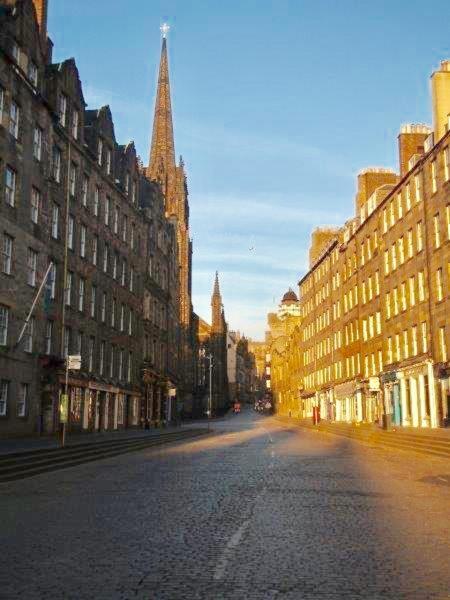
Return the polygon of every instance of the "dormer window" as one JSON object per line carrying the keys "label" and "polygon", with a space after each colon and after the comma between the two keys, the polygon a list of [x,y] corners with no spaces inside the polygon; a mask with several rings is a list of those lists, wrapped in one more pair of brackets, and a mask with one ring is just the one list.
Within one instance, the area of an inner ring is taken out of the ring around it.
{"label": "dormer window", "polygon": [[97,161],[99,166],[103,165],[102,164],[103,158],[103,140],[101,139],[98,140],[97,157]]}
{"label": "dormer window", "polygon": [[78,110],[74,110],[72,116],[72,135],[75,140],[78,140],[79,122],[79,114]]}
{"label": "dormer window", "polygon": [[30,59],[28,67],[28,76],[31,82],[34,86],[37,86],[38,80],[38,69],[36,63]]}
{"label": "dormer window", "polygon": [[67,97],[65,94],[61,93],[59,97],[59,103],[58,114],[59,122],[62,127],[66,127],[67,117]]}

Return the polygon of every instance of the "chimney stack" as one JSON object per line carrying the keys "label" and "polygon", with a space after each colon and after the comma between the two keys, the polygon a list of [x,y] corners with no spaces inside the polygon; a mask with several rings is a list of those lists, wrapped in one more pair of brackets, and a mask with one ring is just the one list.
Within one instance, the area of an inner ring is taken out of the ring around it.
{"label": "chimney stack", "polygon": [[440,69],[432,74],[431,79],[432,101],[434,140],[436,144],[445,134],[449,128],[450,104],[450,60],[441,61]]}
{"label": "chimney stack", "polygon": [[33,0],[34,5],[39,26],[43,47],[46,51],[47,39],[47,22],[48,4],[48,0]]}
{"label": "chimney stack", "polygon": [[398,182],[399,178],[397,174],[392,169],[380,167],[368,167],[359,172],[358,176],[357,191],[355,201],[356,207],[356,215],[360,215],[362,208],[375,190],[383,185],[390,184],[394,185]]}
{"label": "chimney stack", "polygon": [[409,171],[411,167],[409,163],[411,158],[416,155],[421,156],[424,152],[424,144],[426,139],[432,132],[431,128],[423,124],[404,124],[401,128],[398,138],[400,175],[401,177]]}

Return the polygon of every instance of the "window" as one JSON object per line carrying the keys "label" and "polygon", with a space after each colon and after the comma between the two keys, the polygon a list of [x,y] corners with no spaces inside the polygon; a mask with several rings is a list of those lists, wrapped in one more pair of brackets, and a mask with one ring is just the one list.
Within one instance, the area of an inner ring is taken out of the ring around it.
{"label": "window", "polygon": [[392,244],[391,249],[391,266],[393,272],[397,267],[396,244]]}
{"label": "window", "polygon": [[71,196],[74,197],[76,193],[77,168],[77,166],[73,163],[72,162],[70,168],[69,187]]}
{"label": "window", "polygon": [[390,337],[388,337],[387,342],[387,363],[389,363],[389,364],[393,362],[392,340],[392,338]]}
{"label": "window", "polygon": [[381,313],[379,310],[376,314],[376,334],[379,335],[381,334]]}
{"label": "window", "polygon": [[416,226],[416,236],[417,252],[418,252],[422,251],[423,247],[423,238],[422,225],[422,221],[419,221]]}
{"label": "window", "polygon": [[124,286],[125,286],[126,276],[126,261],[124,258],[122,264],[121,281],[121,285]]}
{"label": "window", "polygon": [[408,182],[405,189],[405,197],[406,209],[407,213],[410,209],[411,207],[411,186],[409,182]]}
{"label": "window", "polygon": [[[130,246],[133,251],[135,248],[135,224],[133,223],[131,227],[130,240]],[[450,234],[449,237],[450,239]],[[450,229],[449,230],[450,232]]]}
{"label": "window", "polygon": [[380,293],[380,288],[379,275],[379,271],[376,271],[375,274],[375,296],[378,297]]}
{"label": "window", "polygon": [[93,206],[93,212],[94,216],[98,217],[99,211],[100,191],[99,185],[95,187]]}
{"label": "window", "polygon": [[393,199],[390,203],[389,208],[389,222],[391,228],[395,223],[395,209],[394,202]]}
{"label": "window", "polygon": [[390,270],[389,267],[390,267],[389,260],[389,250],[385,250],[384,257],[384,269],[385,275],[388,275]]}
{"label": "window", "polygon": [[4,233],[3,239],[2,250],[2,272],[5,274],[10,275],[12,270],[12,261],[13,243],[14,241],[12,237]]}
{"label": "window", "polygon": [[52,218],[51,227],[52,237],[57,240],[59,233],[59,206],[55,204],[53,204],[52,209]]}
{"label": "window", "polygon": [[418,272],[418,298],[420,302],[425,300],[425,290],[424,273],[425,272],[422,271]]}
{"label": "window", "polygon": [[86,253],[86,243],[87,229],[85,225],[81,225],[80,228],[80,256],[85,259]]}
{"label": "window", "polygon": [[401,196],[401,193],[398,193],[396,198],[397,200],[397,209],[398,219],[401,219],[403,215],[402,194]]}
{"label": "window", "polygon": [[388,229],[387,213],[387,209],[386,206],[383,210],[382,217],[383,215],[383,233],[386,233]]}
{"label": "window", "polygon": [[78,309],[81,313],[84,309],[84,304],[85,284],[85,279],[80,277],[79,282],[79,288],[78,305]]}
{"label": "window", "polygon": [[32,249],[28,247],[27,258],[27,282],[29,286],[36,287],[37,270],[37,261],[38,253]]}
{"label": "window", "polygon": [[447,239],[450,240],[450,205],[447,205],[446,208],[446,221],[447,235]]}
{"label": "window", "polygon": [[35,326],[35,317],[30,317],[25,329],[24,334],[24,350],[29,353],[33,352],[33,342]]}
{"label": "window", "polygon": [[101,313],[101,321],[104,323],[106,319],[106,302],[107,296],[106,292],[103,292],[102,294]]}
{"label": "window", "polygon": [[8,403],[9,397],[9,381],[3,380],[3,378],[0,382],[0,416],[6,416],[7,412]]}
{"label": "window", "polygon": [[436,289],[437,301],[441,301],[443,298],[443,287],[442,272],[442,268],[438,268],[436,272]]}
{"label": "window", "polygon": [[92,261],[93,265],[97,265],[98,257],[98,243],[99,239],[97,235],[94,235],[92,239]]}
{"label": "window", "polygon": [[9,133],[17,140],[19,136],[19,120],[20,110],[16,102],[12,101],[11,100],[10,111]]}
{"label": "window", "polygon": [[414,179],[415,191],[415,198],[416,202],[420,202],[422,198],[421,189],[421,175],[420,173],[416,175],[415,175]]}
{"label": "window", "polygon": [[128,329],[128,335],[131,336],[132,334],[132,326],[133,316],[133,312],[130,308],[129,314]]}
{"label": "window", "polygon": [[134,291],[134,270],[132,266],[130,269],[130,270],[129,291],[132,292]]}
{"label": "window", "polygon": [[36,224],[38,223],[40,204],[41,206],[41,195],[39,191],[34,187],[32,187],[31,196],[31,221]]}
{"label": "window", "polygon": [[9,310],[6,306],[0,305],[0,346],[5,346],[7,343],[8,332],[9,314]]}
{"label": "window", "polygon": [[112,272],[113,279],[116,279],[117,277],[118,256],[117,254],[118,253],[114,253],[113,264],[113,274]]}
{"label": "window", "polygon": [[16,179],[17,181],[16,173],[13,169],[7,166],[5,172],[5,179],[6,177],[5,186],[5,199],[6,203],[12,207],[16,206],[15,205],[16,187]]}
{"label": "window", "polygon": [[33,139],[33,155],[36,160],[40,161],[42,157],[42,147],[43,131],[39,126],[35,126],[34,130]]}
{"label": "window", "polygon": [[91,336],[89,339],[88,350],[88,369],[91,373],[93,370],[94,349],[95,347],[95,338]]}
{"label": "window", "polygon": [[56,182],[60,183],[61,179],[61,151],[58,147],[54,146],[53,151],[53,178],[54,178]]}
{"label": "window", "polygon": [[91,290],[90,312],[90,314],[91,318],[95,318],[96,306],[96,297],[97,289],[95,285],[92,285]]}
{"label": "window", "polygon": [[75,109],[74,108],[72,115],[72,135],[75,140],[78,140],[79,124],[79,112]]}
{"label": "window", "polygon": [[109,374],[110,378],[113,378],[114,376],[115,356],[115,347],[113,344],[111,347],[110,370]]}
{"label": "window", "polygon": [[440,246],[440,228],[439,213],[434,215],[433,220],[434,239],[434,243],[436,249]]}
{"label": "window", "polygon": [[74,249],[74,217],[71,215],[69,215],[68,220],[68,247],[71,251],[72,250]]}
{"label": "window", "polygon": [[444,177],[445,181],[449,181],[450,177],[450,148],[448,145],[444,150]]}
{"label": "window", "polygon": [[415,324],[411,329],[411,346],[412,356],[416,356],[418,352],[417,339],[417,327]]}
{"label": "window", "polygon": [[406,282],[402,282],[401,285],[400,291],[401,297],[400,296],[401,305],[401,309],[402,311],[406,311],[407,305],[406,286]]}
{"label": "window", "polygon": [[128,196],[129,192],[130,185],[130,174],[127,170],[125,177],[125,184],[124,186],[125,192]]}
{"label": "window", "polygon": [[108,269],[109,248],[107,244],[106,243],[104,247],[103,260],[103,271],[106,273]]}
{"label": "window", "polygon": [[410,306],[414,306],[416,301],[415,296],[415,276],[410,276],[409,279],[409,300]]}
{"label": "window", "polygon": [[70,270],[67,273],[66,283],[65,298],[65,303],[67,306],[71,306],[72,290],[73,278],[73,274]]}
{"label": "window", "polygon": [[59,97],[58,116],[60,125],[63,127],[67,126],[66,125],[67,117],[67,97],[65,94],[61,93]]}
{"label": "window", "polygon": [[398,295],[398,289],[396,286],[393,290],[393,296],[394,314],[395,316],[398,315],[399,310]]}
{"label": "window", "polygon": [[110,149],[107,149],[106,154],[106,171],[109,176],[111,173],[111,162],[112,154]]}
{"label": "window", "polygon": [[100,375],[103,375],[104,367],[105,349],[106,343],[105,341],[101,341],[100,347],[99,366],[99,371]]}
{"label": "window", "polygon": [[124,350],[122,349],[120,349],[119,354],[119,361],[118,376],[119,380],[122,380],[123,376],[123,360]]}
{"label": "window", "polygon": [[113,298],[111,310],[111,327],[113,328],[115,327],[115,323],[116,313],[117,302],[115,298]]}
{"label": "window", "polygon": [[405,260],[404,247],[404,239],[402,235],[398,240],[398,254],[399,264],[401,265],[403,264]]}
{"label": "window", "polygon": [[136,203],[136,199],[137,185],[135,181],[133,181],[132,186],[132,203],[134,204]]}
{"label": "window", "polygon": [[123,304],[121,305],[120,320],[120,331],[123,332],[124,330],[125,312],[125,305]]}
{"label": "window", "polygon": [[102,139],[99,139],[98,141],[97,154],[97,161],[99,166],[103,165],[102,164],[103,158],[103,143]]}
{"label": "window", "polygon": [[28,402],[29,390],[29,383],[20,383],[20,394],[17,403],[17,417],[23,417],[26,415],[26,411]]}
{"label": "window", "polygon": [[441,326],[440,328],[439,326],[439,342],[440,354],[440,358],[442,362],[446,362],[447,360],[447,352],[445,334],[445,326]]}
{"label": "window", "polygon": [[105,225],[109,226],[110,216],[110,208],[111,200],[107,195],[105,202],[104,221]]}
{"label": "window", "polygon": [[395,337],[395,359],[396,361],[400,361],[401,359],[401,353],[400,338],[400,334],[396,334]]}
{"label": "window", "polygon": [[409,347],[408,332],[409,331],[405,330],[403,332],[403,358],[406,359],[409,357]]}
{"label": "window", "polygon": [[52,265],[49,272],[48,278],[48,282],[49,293],[50,299],[55,299],[56,293],[56,266],[54,262],[52,262]]}
{"label": "window", "polygon": [[385,298],[385,306],[386,320],[389,320],[391,317],[391,301],[390,292],[387,292]]}
{"label": "window", "polygon": [[82,330],[77,332],[75,350],[75,354],[82,355],[83,343],[83,334]]}
{"label": "window", "polygon": [[34,61],[30,60],[28,66],[28,76],[32,84],[36,87],[38,82],[38,69],[36,64]]}
{"label": "window", "polygon": [[114,212],[114,218],[113,229],[115,234],[119,233],[118,232],[119,213],[119,208],[120,207],[116,206]]}
{"label": "window", "polygon": [[422,321],[421,326],[422,348],[422,352],[425,353],[428,351],[427,329],[427,323]]}
{"label": "window", "polygon": [[87,207],[88,196],[89,182],[89,177],[85,174],[83,175],[82,186],[82,194],[81,199],[83,207]]}
{"label": "window", "polygon": [[407,250],[408,258],[411,258],[413,255],[414,250],[413,249],[413,233],[412,229],[409,229],[407,233]]}
{"label": "window", "polygon": [[125,242],[126,242],[127,236],[127,224],[128,220],[126,215],[125,214],[123,218],[122,229],[122,241]]}
{"label": "window", "polygon": [[431,181],[432,193],[436,193],[437,189],[437,179],[436,164],[436,160],[433,160],[430,165],[431,171]]}
{"label": "window", "polygon": [[128,359],[127,378],[127,382],[129,383],[131,382],[132,366],[132,352],[129,352]]}

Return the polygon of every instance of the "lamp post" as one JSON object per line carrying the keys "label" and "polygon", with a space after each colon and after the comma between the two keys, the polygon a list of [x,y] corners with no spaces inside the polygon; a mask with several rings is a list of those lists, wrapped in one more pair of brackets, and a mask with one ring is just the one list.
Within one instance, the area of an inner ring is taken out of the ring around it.
{"label": "lamp post", "polygon": [[208,431],[210,431],[210,422],[212,414],[212,373],[213,365],[212,354],[210,353],[208,357],[209,361],[209,394],[208,405],[209,403],[208,410]]}

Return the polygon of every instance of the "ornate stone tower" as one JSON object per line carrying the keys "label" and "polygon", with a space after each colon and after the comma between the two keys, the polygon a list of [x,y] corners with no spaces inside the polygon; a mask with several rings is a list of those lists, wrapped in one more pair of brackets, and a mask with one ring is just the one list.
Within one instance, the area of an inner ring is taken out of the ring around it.
{"label": "ornate stone tower", "polygon": [[219,284],[218,273],[216,270],[213,292],[211,299],[212,316],[211,319],[211,329],[212,333],[223,333],[224,329],[223,328],[224,317],[222,301]]}
{"label": "ornate stone tower", "polygon": [[[192,289],[192,245],[189,235],[189,215],[188,194],[183,159],[176,165],[171,102],[168,58],[166,34],[169,28],[166,24],[160,27],[163,35],[153,127],[149,164],[145,170],[148,177],[159,182],[164,193],[166,216],[174,222],[176,230],[178,246],[178,257],[180,272],[179,280],[181,356],[182,370],[180,385],[180,392],[185,402],[189,402],[194,387],[193,374],[193,345],[192,316],[193,312],[191,295]],[[185,405],[185,411],[189,411],[189,407]]]}

